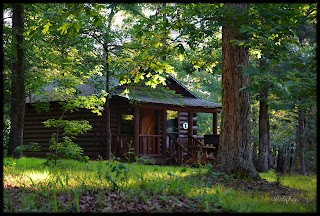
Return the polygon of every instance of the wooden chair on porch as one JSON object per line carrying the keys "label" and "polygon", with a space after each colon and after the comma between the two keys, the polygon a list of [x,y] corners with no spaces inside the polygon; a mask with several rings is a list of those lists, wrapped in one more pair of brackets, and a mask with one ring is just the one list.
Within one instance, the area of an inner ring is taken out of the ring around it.
{"label": "wooden chair on porch", "polygon": [[216,148],[208,155],[208,160],[212,161],[212,162],[216,160],[218,150],[219,146],[219,135],[213,134],[209,134],[211,135],[204,135],[204,145],[208,146],[212,146]]}

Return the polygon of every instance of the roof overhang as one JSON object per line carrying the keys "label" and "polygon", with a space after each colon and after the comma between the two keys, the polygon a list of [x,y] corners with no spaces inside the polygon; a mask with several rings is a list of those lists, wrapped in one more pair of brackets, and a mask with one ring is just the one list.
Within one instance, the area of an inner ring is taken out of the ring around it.
{"label": "roof overhang", "polygon": [[147,91],[140,88],[131,88],[127,94],[124,93],[125,88],[118,88],[113,92],[113,97],[117,97],[126,98],[134,104],[138,106],[142,106],[145,108],[161,109],[176,110],[186,111],[205,112],[211,113],[214,112],[221,112],[222,105],[214,102],[198,98],[184,97],[178,94],[168,93],[162,88],[150,89]]}

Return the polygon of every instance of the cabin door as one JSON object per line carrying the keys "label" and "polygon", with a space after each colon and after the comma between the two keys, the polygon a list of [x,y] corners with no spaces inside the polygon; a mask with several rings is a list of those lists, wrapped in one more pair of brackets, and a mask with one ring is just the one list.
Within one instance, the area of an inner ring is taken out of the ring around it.
{"label": "cabin door", "polygon": [[142,111],[141,124],[141,131],[139,147],[140,149],[139,153],[145,155],[156,154],[160,154],[160,135],[158,135],[158,114],[157,110],[149,109],[143,109]]}

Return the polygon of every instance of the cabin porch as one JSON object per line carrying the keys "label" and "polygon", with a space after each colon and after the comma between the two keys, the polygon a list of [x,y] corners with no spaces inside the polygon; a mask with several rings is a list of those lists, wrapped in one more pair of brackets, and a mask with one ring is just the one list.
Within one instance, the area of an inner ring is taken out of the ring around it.
{"label": "cabin porch", "polygon": [[[219,137],[217,127],[217,117],[219,109],[197,109],[157,106],[143,105],[145,106],[134,106],[131,121],[131,125],[133,130],[125,131],[130,133],[118,133],[112,134],[112,153],[117,157],[135,160],[134,157],[146,157],[154,160],[155,164],[190,164],[201,163],[206,164],[214,161],[218,146]],[[203,112],[212,113],[212,119],[213,133],[209,135],[197,136],[197,119],[196,112]],[[177,112],[177,117],[172,120],[168,120],[167,116],[168,110]],[[175,121],[175,125],[171,124]]]}

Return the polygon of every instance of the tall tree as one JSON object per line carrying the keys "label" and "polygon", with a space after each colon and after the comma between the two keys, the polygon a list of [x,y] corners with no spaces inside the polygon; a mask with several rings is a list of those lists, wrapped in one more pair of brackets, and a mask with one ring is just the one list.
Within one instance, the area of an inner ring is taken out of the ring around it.
{"label": "tall tree", "polygon": [[260,178],[252,162],[252,155],[250,147],[250,100],[248,92],[242,90],[249,85],[249,77],[243,75],[242,66],[248,65],[248,49],[243,46],[237,46],[231,43],[232,40],[246,40],[246,36],[239,33],[239,24],[247,23],[248,4],[243,3],[239,4],[226,4],[225,6],[228,11],[229,16],[225,17],[225,23],[222,27],[222,81],[222,115],[220,143],[217,160],[223,171],[227,173],[232,173],[244,177],[244,176],[256,179]]}
{"label": "tall tree", "polygon": [[16,147],[22,145],[23,139],[24,118],[25,108],[25,79],[24,56],[24,35],[23,37],[24,29],[24,7],[22,4],[18,4],[14,3],[12,9],[13,13],[12,26],[12,33],[13,37],[12,44],[14,52],[14,60],[12,66],[11,91],[11,109],[10,113],[11,125],[9,138],[8,151],[9,156],[17,157],[19,156],[15,151]]}
{"label": "tall tree", "polygon": [[[269,107],[267,99],[268,97],[268,92],[269,86],[267,81],[266,83],[268,84],[264,84],[264,88],[260,88],[259,99],[260,104],[259,113],[259,152],[258,157],[257,170],[260,172],[265,172],[269,170],[269,158],[270,152],[269,131],[269,120],[268,111]],[[260,71],[264,71],[265,70],[264,65],[264,61],[263,56],[260,60]]]}
{"label": "tall tree", "polygon": [[[305,131],[306,115],[306,111],[307,111],[306,107],[302,103],[306,97],[303,93],[301,94],[300,94],[298,98],[300,103],[298,106],[298,142],[300,150],[300,170],[301,174],[305,176],[306,175],[305,154],[305,137],[306,129]],[[306,11],[306,16],[305,20],[309,19],[311,22],[301,22],[297,29],[297,33],[299,40],[299,44],[301,48],[309,44],[307,43],[309,42],[311,46],[312,45],[312,41],[315,41],[314,33],[315,33],[314,23],[313,24],[312,21],[314,22],[314,18],[310,16],[312,18],[307,17],[310,15],[316,10],[312,7]],[[308,69],[307,67],[308,71],[310,71],[309,67]]]}
{"label": "tall tree", "polygon": [[[111,9],[107,20],[108,20],[106,28],[107,28],[104,35],[103,45],[104,57],[104,68],[106,76],[106,92],[109,93],[110,91],[110,73],[111,73],[109,65],[109,58],[110,54],[109,49],[110,43],[112,42],[110,34],[112,22],[113,19],[115,14],[115,9],[116,5],[114,5]],[[112,137],[110,125],[110,110],[109,106],[110,94],[108,94],[106,100],[105,108],[106,122],[106,158],[107,160],[111,160],[111,147]]]}
{"label": "tall tree", "polygon": [[279,71],[275,72],[272,66],[278,63],[280,58],[287,52],[286,45],[287,44],[296,42],[292,36],[294,35],[294,30],[299,22],[304,16],[301,9],[307,5],[301,4],[252,4],[250,12],[250,23],[241,27],[240,32],[246,32],[249,37],[248,45],[251,53],[255,53],[258,59],[251,59],[251,65],[256,60],[259,62],[257,68],[255,73],[245,73],[246,74],[254,75],[255,74],[259,76],[252,76],[250,87],[250,92],[254,93],[260,104],[259,115],[259,157],[257,167],[258,171],[265,172],[271,167],[271,156],[270,152],[271,148],[269,139],[270,135],[269,128],[269,108],[270,98],[278,97],[284,93],[281,83],[287,72],[287,70]]}

